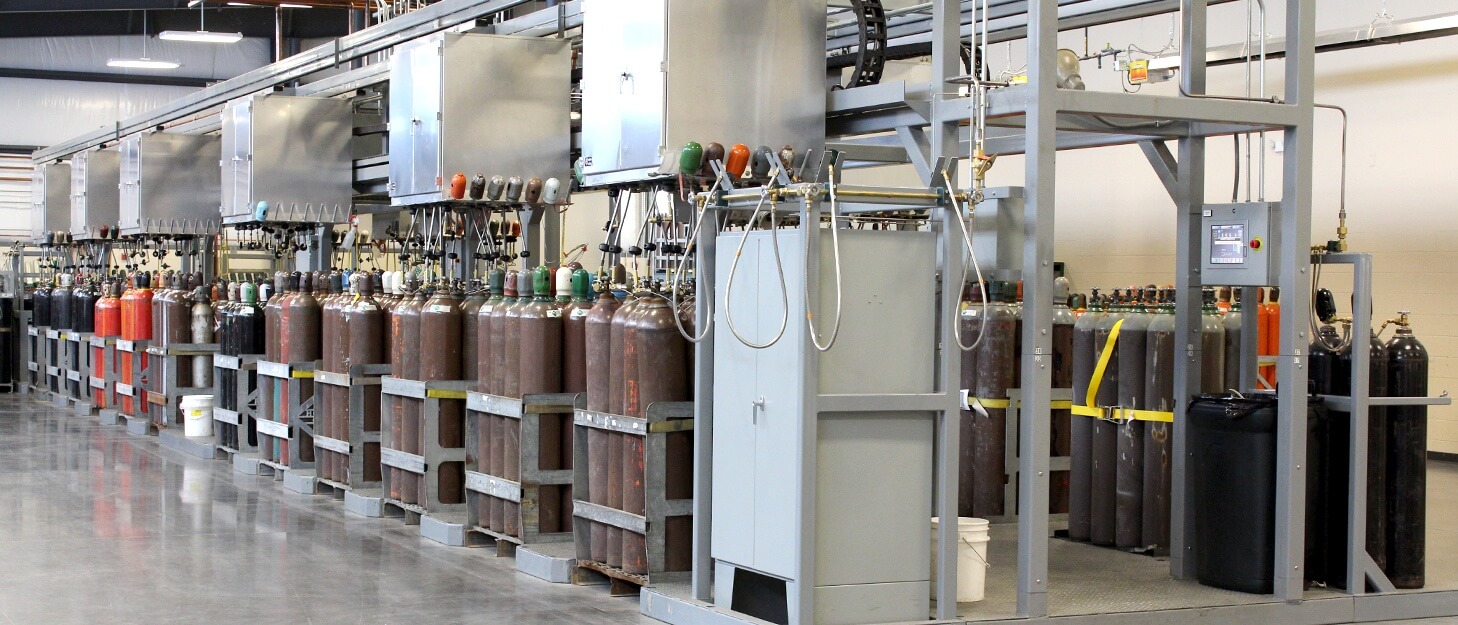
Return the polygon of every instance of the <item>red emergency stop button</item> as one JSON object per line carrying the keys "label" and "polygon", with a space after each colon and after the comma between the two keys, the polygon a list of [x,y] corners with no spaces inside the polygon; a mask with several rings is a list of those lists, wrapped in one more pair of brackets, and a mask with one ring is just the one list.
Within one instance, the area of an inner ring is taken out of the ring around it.
{"label": "red emergency stop button", "polygon": [[1251,239],[1250,244],[1249,244],[1252,250],[1258,251],[1263,247],[1262,239],[1258,237]]}

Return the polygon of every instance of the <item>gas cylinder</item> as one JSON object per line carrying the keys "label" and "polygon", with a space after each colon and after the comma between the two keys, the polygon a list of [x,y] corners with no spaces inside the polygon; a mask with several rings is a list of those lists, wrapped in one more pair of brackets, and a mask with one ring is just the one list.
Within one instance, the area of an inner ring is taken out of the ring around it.
{"label": "gas cylinder", "polygon": [[[1280,322],[1280,307],[1279,303],[1280,291],[1278,287],[1272,287],[1267,294],[1265,303],[1261,304],[1259,311],[1260,316],[1259,325],[1264,328],[1264,332],[1259,339],[1260,349],[1259,354],[1265,356],[1273,356],[1279,352]],[[1260,376],[1275,385],[1276,368],[1273,364],[1260,367]]]}
{"label": "gas cylinder", "polygon": [[[1069,306],[1070,282],[1065,276],[1055,279],[1053,311],[1052,358],[1051,388],[1070,388],[1072,384],[1073,340],[1074,329],[1077,319]],[[1059,457],[1068,457],[1071,452],[1071,415],[1068,409],[1056,409],[1051,411],[1051,455]],[[1050,513],[1067,513],[1069,504],[1070,475],[1065,471],[1052,472],[1050,483]]]}
{"label": "gas cylinder", "polygon": [[[380,364],[387,361],[386,336],[386,314],[373,297],[374,282],[381,276],[366,277],[356,274],[352,279],[352,290],[356,291],[354,299],[347,303],[342,310],[343,321],[347,328],[347,352],[342,366],[347,370],[357,365]],[[380,480],[379,447],[378,442],[365,442],[364,449],[363,477],[349,475],[348,456],[341,456],[339,460],[342,470],[340,480],[346,482],[358,477],[367,482]],[[366,432],[378,432],[380,427],[381,392],[378,385],[366,385],[363,390],[362,430]],[[342,440],[349,440],[349,416],[347,408],[340,421],[335,422],[335,430]]]}
{"label": "gas cylinder", "polygon": [[62,274],[58,276],[59,285],[52,289],[49,295],[51,309],[50,316],[50,325],[51,329],[67,330],[72,328],[72,274]]}
{"label": "gas cylinder", "polygon": [[[1070,425],[1071,452],[1070,456],[1069,537],[1074,540],[1086,541],[1091,539],[1092,443],[1094,418],[1074,417]],[[1072,351],[1072,401],[1078,405],[1088,405],[1087,397],[1097,358],[1098,349],[1095,345],[1096,329],[1104,314],[1098,289],[1093,289],[1086,313],[1080,316],[1074,326]]]}
{"label": "gas cylinder", "polygon": [[[98,337],[115,338],[120,335],[121,318],[120,299],[120,282],[108,282],[103,285],[103,293],[95,305],[95,333]],[[106,349],[102,347],[92,347],[93,376],[105,379],[106,373],[116,371],[117,363],[106,361]],[[114,390],[108,389],[94,389],[93,398],[98,408],[112,408],[114,399]]]}
{"label": "gas cylinder", "polygon": [[[207,289],[200,286],[194,290],[191,300],[191,331],[190,342],[197,344],[207,344],[214,342],[214,318],[213,309],[210,304]],[[192,386],[212,388],[213,384],[212,378],[213,364],[210,358],[194,357],[192,361]]]}
{"label": "gas cylinder", "polygon": [[[326,371],[348,375],[348,370],[343,364],[348,347],[347,331],[343,319],[342,311],[348,300],[343,295],[343,275],[338,272],[331,272],[328,277],[329,293],[320,303],[321,341],[320,368]],[[347,433],[341,438],[338,426],[341,420],[348,420],[348,388],[329,385],[321,385],[316,388],[316,430],[324,436],[340,440],[348,440]],[[339,454],[323,451],[318,460],[318,470],[320,477],[341,482],[343,471]]]}
{"label": "gas cylinder", "polygon": [[561,391],[562,369],[562,328],[561,309],[555,306],[552,297],[552,271],[544,266],[539,266],[532,272],[534,298],[520,307],[518,323],[519,345],[518,357],[520,362],[518,388],[521,395],[543,393],[556,393]]}
{"label": "gas cylinder", "polygon": [[[1422,588],[1425,583],[1427,412],[1427,406],[1393,406],[1388,408],[1387,493],[1388,516],[1387,553],[1387,575],[1397,588]],[[1401,311],[1396,334],[1386,345],[1389,362],[1387,394],[1392,397],[1427,397],[1429,358],[1426,349],[1414,335],[1406,311]]]}
{"label": "gas cylinder", "polygon": [[[636,374],[627,378],[633,384],[626,393],[624,411],[627,415],[644,418],[649,407],[655,403],[692,401],[689,360],[689,344],[679,331],[676,320],[679,313],[661,296],[652,295],[644,297],[633,322],[632,347],[626,351],[637,354]],[[623,511],[642,516],[645,512],[646,496],[644,486],[645,472],[644,437],[624,435],[623,440]],[[632,574],[647,574],[647,548],[645,535],[628,532],[623,537],[623,569]],[[666,451],[667,481],[683,480],[688,472],[681,470],[692,466],[685,449],[677,449],[671,443]],[[673,488],[671,484],[665,489],[671,492]]]}
{"label": "gas cylinder", "polygon": [[[554,272],[546,266],[539,266],[533,272],[534,299],[521,307],[518,325],[520,336],[520,391],[523,396],[536,393],[556,393],[561,391],[562,375],[562,338],[563,328],[562,311],[552,297]],[[571,453],[571,446],[564,446],[564,426],[563,420],[554,415],[541,417],[538,446],[540,466],[560,469]],[[539,521],[544,531],[564,531],[563,524],[571,518],[571,507],[562,508],[561,488],[551,487],[542,490],[539,508]],[[570,423],[565,429],[571,430]]]}
{"label": "gas cylinder", "polygon": [[[958,495],[958,516],[975,517],[972,496],[976,469],[972,452],[975,435],[973,428],[977,414],[967,406],[962,406],[960,425],[959,482]],[[971,345],[977,341],[983,311],[982,286],[975,282],[966,284],[964,289],[963,304],[958,321],[962,345]],[[978,348],[960,350],[960,384],[969,397],[976,397],[977,363]]]}
{"label": "gas cylinder", "polygon": [[[419,358],[419,381],[454,381],[462,379],[464,318],[462,311],[463,291],[442,279],[437,284],[429,299],[420,307],[418,351],[429,356]],[[438,439],[429,443],[448,448],[464,446],[464,401],[457,399],[444,399],[439,402],[437,429]],[[440,500],[447,503],[464,502],[464,472],[447,468],[437,475],[419,476],[418,496],[422,497],[427,490],[426,479],[435,480]],[[417,448],[412,453],[421,454],[426,443],[425,436],[427,425],[423,417],[417,417]],[[424,406],[412,400],[420,410]]]}
{"label": "gas cylinder", "polygon": [[450,180],[449,195],[450,199],[464,199],[467,185],[467,179],[463,172],[456,172]]}
{"label": "gas cylinder", "polygon": [[[642,301],[642,293],[630,290],[630,295],[614,314],[611,326],[609,368],[609,412],[613,414],[624,414],[627,400],[629,378],[634,376],[637,366],[637,358],[628,358],[629,350],[628,346]],[[608,506],[619,510],[623,510],[624,500],[623,452],[625,435],[608,431],[607,456],[607,484]],[[622,548],[625,532],[620,528],[608,527],[607,565],[617,567],[622,567]]]}
{"label": "gas cylinder", "polygon": [[[487,296],[478,309],[476,315],[476,348],[477,360],[475,373],[476,391],[484,393],[492,393],[491,375],[497,356],[492,342],[493,330],[492,322],[497,309],[503,302],[505,272],[498,268],[490,271],[487,280]],[[486,427],[481,427],[479,433],[483,440],[487,433]],[[478,448],[478,455],[486,450]],[[488,458],[489,454],[479,457]]]}
{"label": "gas cylinder", "polygon": [[503,394],[506,365],[503,355],[506,351],[507,314],[510,309],[516,306],[518,293],[517,288],[518,271],[502,270],[502,298],[493,305],[490,323],[490,346],[492,357],[489,365],[490,375],[487,393],[499,395]]}
{"label": "gas cylinder", "polygon": [[[1170,520],[1172,428],[1169,423],[1153,421],[1145,423],[1143,496],[1142,543],[1157,553],[1168,553],[1170,538]],[[1177,337],[1173,290],[1164,290],[1159,298],[1146,332],[1146,377],[1144,405],[1147,409],[1167,412],[1174,410],[1174,361],[1176,354]]]}
{"label": "gas cylinder", "polygon": [[1232,291],[1231,287],[1222,286],[1217,289],[1217,294],[1216,307],[1220,315],[1225,315],[1232,309]]}
{"label": "gas cylinder", "polygon": [[[404,379],[413,379],[418,376],[419,310],[414,301],[414,291],[418,285],[413,277],[401,283],[396,286],[403,290],[404,296],[393,308],[390,313],[391,359],[391,376]],[[392,398],[392,418],[389,448],[411,453],[415,442],[407,439],[407,432],[413,433],[415,429],[410,417],[412,410],[403,398],[397,396]],[[413,479],[407,479],[407,473],[398,468],[390,467],[385,469],[392,477],[388,496],[403,501],[412,501],[416,485]],[[406,499],[407,490],[411,495],[410,499]]]}
{"label": "gas cylinder", "polygon": [[272,362],[279,362],[281,352],[280,347],[282,339],[282,305],[288,294],[288,275],[281,271],[274,274],[274,293],[266,302],[263,308],[266,330],[265,353],[264,360]]}
{"label": "gas cylinder", "polygon": [[[153,294],[150,285],[150,275],[139,272],[135,274],[135,288],[130,290],[121,297],[123,340],[150,340],[153,334],[151,308]],[[145,368],[148,362],[148,354],[142,353],[130,357],[126,355],[121,356],[122,366],[121,379],[134,386],[141,387],[140,371],[134,371],[137,364]],[[130,397],[122,397],[122,413],[133,416],[139,416],[134,400]]]}
{"label": "gas cylinder", "polygon": [[738,179],[743,175],[751,155],[748,146],[741,144],[734,144],[729,150],[725,164],[726,173],[733,179]]}
{"label": "gas cylinder", "polygon": [[523,269],[517,275],[516,285],[518,293],[516,302],[507,307],[504,331],[504,342],[501,350],[502,358],[500,362],[504,368],[502,394],[508,397],[519,398],[522,394],[522,350],[525,343],[522,338],[521,329],[522,313],[534,305],[534,276],[531,270]]}
{"label": "gas cylinder", "polygon": [[461,306],[462,320],[462,353],[461,380],[475,380],[479,367],[479,359],[478,355],[480,322],[479,311],[485,305],[487,293],[481,280],[471,280],[465,292]]}
{"label": "gas cylinder", "polygon": [[[1314,493],[1317,512],[1316,527],[1307,527],[1315,547],[1307,552],[1308,577],[1333,587],[1346,588],[1347,499],[1345,495],[1349,486],[1351,414],[1344,411],[1334,411],[1313,436],[1320,436],[1324,460],[1319,466],[1319,489]],[[1385,568],[1387,519],[1385,478],[1387,445],[1387,425],[1385,407],[1370,407],[1368,436],[1367,533],[1366,548],[1380,568]],[[1324,324],[1318,331],[1318,340],[1312,342],[1307,360],[1310,385],[1314,393],[1341,396],[1351,396],[1352,346],[1333,352],[1328,346],[1340,344],[1341,339],[1334,327]],[[1369,338],[1369,397],[1385,396],[1389,365],[1386,348],[1373,334]]]}
{"label": "gas cylinder", "polygon": [[1245,391],[1240,382],[1241,351],[1243,312],[1240,290],[1236,289],[1234,293],[1233,301],[1228,303],[1229,307],[1222,318],[1222,324],[1224,332],[1223,355],[1223,388],[1227,390],[1231,389]]}
{"label": "gas cylinder", "polygon": [[[1114,426],[1117,433],[1117,454],[1115,508],[1115,546],[1121,549],[1136,549],[1142,547],[1142,523],[1145,422],[1131,419]],[[1126,313],[1115,347],[1115,356],[1119,361],[1118,396],[1117,405],[1124,408],[1143,409],[1146,390],[1147,332],[1151,319],[1146,306],[1152,305],[1138,288],[1131,288],[1127,293]]]}
{"label": "gas cylinder", "polygon": [[1224,390],[1225,366],[1224,362],[1225,348],[1225,331],[1216,303],[1214,290],[1208,287],[1202,290],[1203,303],[1201,313],[1202,358],[1201,363],[1201,393],[1219,393]]}
{"label": "gas cylinder", "polygon": [[[1101,419],[1094,419],[1092,435],[1091,539],[1094,544],[1113,545],[1116,539],[1118,425]],[[1123,293],[1116,288],[1106,304],[1106,311],[1095,330],[1094,341],[1096,363],[1107,347],[1115,326],[1124,321],[1127,311]],[[1100,407],[1117,406],[1119,401],[1120,360],[1116,350],[1109,360],[1099,383],[1095,400]]]}
{"label": "gas cylinder", "polygon": [[[613,321],[621,305],[610,290],[603,288],[584,321],[584,338],[586,353],[587,409],[598,412],[607,412],[610,402],[612,357],[611,338]],[[589,464],[588,468],[589,502],[605,506],[609,505],[608,465],[609,447],[613,440],[609,432],[591,427],[588,432]],[[598,562],[608,562],[610,526],[599,523],[591,523],[591,559]]]}
{"label": "gas cylinder", "polygon": [[[258,302],[257,288],[252,282],[246,282],[239,286],[239,304],[234,311],[235,319],[233,323],[233,330],[236,334],[234,341],[240,354],[260,354],[265,350],[266,336],[265,312]],[[240,437],[246,437],[249,445],[257,445],[257,434],[250,421],[247,431],[235,433],[234,444],[241,444]],[[257,372],[250,370],[247,374],[247,388],[257,388]]]}
{"label": "gas cylinder", "polygon": [[[317,275],[303,273],[298,291],[283,310],[282,323],[285,329],[286,342],[283,355],[288,363],[312,363],[320,358],[322,349],[321,307],[314,293]],[[313,381],[304,380],[299,383],[299,403],[313,396]],[[312,461],[314,447],[310,443],[295,451],[303,461]],[[285,443],[279,442],[280,463],[288,460],[290,451]],[[281,409],[278,414],[286,423],[290,417]]]}
{"label": "gas cylinder", "polygon": [[73,329],[79,332],[88,333],[94,333],[96,320],[95,311],[95,305],[100,297],[100,283],[92,280],[87,280],[73,291]]}
{"label": "gas cylinder", "polygon": [[50,298],[51,290],[51,284],[47,283],[42,283],[32,292],[32,315],[33,319],[32,323],[37,327],[49,327],[51,324],[50,318],[51,302]]}
{"label": "gas cylinder", "polygon": [[[1011,307],[1016,297],[1016,284],[1000,281],[992,284],[986,315],[982,320],[982,339],[977,348],[976,384],[973,393],[975,397],[987,400],[1005,400],[1013,378],[1016,319]],[[972,418],[974,479],[972,484],[974,516],[985,518],[1006,515],[1004,487],[1006,483],[1006,408],[985,407]]]}
{"label": "gas cylinder", "polygon": [[[569,301],[562,307],[563,319],[563,392],[572,393],[582,393],[587,391],[587,384],[586,319],[593,305],[588,297],[590,276],[584,269],[576,269],[569,272]],[[560,302],[561,285],[559,272],[558,292]]]}

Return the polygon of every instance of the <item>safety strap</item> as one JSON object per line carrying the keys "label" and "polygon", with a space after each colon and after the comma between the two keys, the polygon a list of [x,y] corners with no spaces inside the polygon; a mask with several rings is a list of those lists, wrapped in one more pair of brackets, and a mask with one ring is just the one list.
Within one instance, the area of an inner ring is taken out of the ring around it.
{"label": "safety strap", "polygon": [[[1010,399],[1004,398],[979,398],[968,395],[966,403],[968,409],[984,417],[988,416],[987,409],[1007,409],[1013,405]],[[1051,400],[1050,408],[1056,410],[1063,410],[1072,408],[1072,402],[1068,400]],[[1019,408],[1022,402],[1018,402]]]}
{"label": "safety strap", "polygon": [[1073,405],[1070,410],[1073,415],[1095,418],[1116,422],[1140,421],[1173,422],[1174,418],[1173,412],[1114,407],[1097,406],[1096,398],[1109,362],[1113,355],[1119,334],[1124,320],[1117,321],[1111,330],[1103,350],[1096,365],[1089,383],[1084,405]]}

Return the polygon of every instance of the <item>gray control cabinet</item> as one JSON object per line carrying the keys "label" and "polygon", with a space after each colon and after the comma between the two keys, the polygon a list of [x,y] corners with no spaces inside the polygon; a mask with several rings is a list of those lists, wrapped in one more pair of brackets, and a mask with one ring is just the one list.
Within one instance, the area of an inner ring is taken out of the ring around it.
{"label": "gray control cabinet", "polygon": [[221,160],[222,221],[226,224],[257,222],[340,223],[347,222],[352,210],[353,172],[351,145],[353,138],[353,107],[349,100],[282,95],[261,95],[229,101],[222,114]]}
{"label": "gray control cabinet", "polygon": [[[783,308],[770,233],[751,231],[738,262],[732,295],[726,288],[741,232],[722,234],[717,242],[716,289],[723,304],[714,310],[712,552],[715,568],[715,602],[732,610],[736,570],[747,570],[785,582],[790,603],[802,584],[814,585],[816,624],[852,624],[927,620],[930,594],[930,523],[933,499],[934,413],[868,409],[880,396],[933,393],[936,348],[934,295],[936,262],[933,233],[841,230],[844,311],[837,341],[823,354],[809,342],[804,296],[804,232],[790,229],[778,234],[790,310]],[[813,310],[823,343],[833,321],[835,295],[829,232],[821,231],[818,301]],[[749,342],[768,342],[788,313],[784,337],[766,349],[752,349],[733,336],[724,309],[732,310],[736,327]],[[866,398],[853,413],[825,409],[838,394]],[[798,608],[789,605],[793,625]]]}
{"label": "gray control cabinet", "polygon": [[687,142],[758,145],[818,150],[824,144],[826,71],[823,44],[826,39],[826,5],[825,1],[743,0],[586,0],[583,48],[582,165],[588,187],[633,182],[677,174],[678,152]]}
{"label": "gray control cabinet", "polygon": [[1279,248],[1281,232],[1271,227],[1272,216],[1278,213],[1280,204],[1273,202],[1247,202],[1239,203],[1206,205],[1202,213],[1201,234],[1201,261],[1202,283],[1238,286],[1265,286],[1278,284],[1279,264],[1273,256]]}
{"label": "gray control cabinet", "polygon": [[570,155],[571,47],[564,39],[442,33],[398,45],[391,59],[389,101],[389,191],[394,205],[420,204],[446,199],[453,174],[493,176],[568,180],[571,169]]}
{"label": "gray control cabinet", "polygon": [[81,241],[103,239],[102,226],[112,229],[117,227],[119,216],[120,153],[115,147],[100,150],[84,151],[73,155],[71,163],[70,230],[73,240]]}
{"label": "gray control cabinet", "polygon": [[137,134],[124,138],[121,144],[120,232],[123,236],[146,235],[196,235],[217,233],[220,229],[218,163],[220,159],[220,139],[216,136],[183,135],[157,132]]}
{"label": "gray control cabinet", "polygon": [[71,176],[69,163],[45,163],[36,166],[32,174],[31,215],[31,232],[32,242],[38,243],[43,242],[47,233],[69,230]]}

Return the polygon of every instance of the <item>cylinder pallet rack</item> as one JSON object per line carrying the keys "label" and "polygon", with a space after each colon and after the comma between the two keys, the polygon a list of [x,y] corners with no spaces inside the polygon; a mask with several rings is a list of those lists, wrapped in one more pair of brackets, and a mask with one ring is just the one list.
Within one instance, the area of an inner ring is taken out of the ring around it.
{"label": "cylinder pallet rack", "polygon": [[93,375],[93,353],[90,348],[91,342],[94,337],[94,333],[70,331],[66,336],[69,346],[71,363],[66,372],[73,411],[77,416],[90,416],[95,409],[92,400],[90,380]]}
{"label": "cylinder pallet rack", "polygon": [[[257,372],[257,394],[273,398],[263,402],[264,407],[256,413],[255,425],[258,436],[258,449],[254,456],[261,467],[269,467],[284,479],[290,479],[288,473],[293,472],[296,478],[308,481],[307,492],[312,492],[312,471],[314,467],[313,422],[315,395],[309,390],[308,397],[301,399],[312,383],[317,362],[283,363],[258,360],[256,364]],[[295,487],[296,492],[306,492]]]}
{"label": "cylinder pallet rack", "polygon": [[[214,428],[214,449],[224,453],[236,460],[241,455],[252,455],[257,453],[257,429],[256,425],[259,395],[256,373],[260,355],[250,354],[236,356],[214,353],[213,357],[214,369],[214,397],[223,398],[224,377],[222,371],[237,371],[232,395],[236,402],[233,407],[215,406],[213,410]],[[236,428],[236,441],[224,431],[224,427]]]}
{"label": "cylinder pallet rack", "polygon": [[114,352],[118,359],[129,359],[132,363],[132,379],[119,378],[114,387],[117,395],[128,398],[118,405],[117,412],[125,421],[129,433],[141,436],[158,434],[157,426],[148,418],[147,399],[147,388],[154,373],[156,360],[147,358],[147,352],[149,341],[117,339],[114,344]]}
{"label": "cylinder pallet rack", "polygon": [[373,429],[367,429],[364,417],[368,388],[381,386],[383,376],[389,374],[390,364],[353,365],[348,373],[337,373],[320,370],[314,372],[314,383],[348,389],[348,430],[345,438],[325,436],[316,431],[313,438],[317,458],[322,458],[326,452],[347,456],[347,480],[343,481],[316,477],[318,492],[328,488],[336,498],[344,498],[346,491],[368,492],[377,498],[381,485],[380,464],[382,442],[380,424]]}
{"label": "cylinder pallet rack", "polygon": [[[636,593],[640,587],[687,579],[691,555],[691,526],[695,512],[693,483],[689,483],[683,497],[671,497],[668,475],[670,471],[687,474],[689,466],[670,466],[669,436],[685,432],[691,437],[695,429],[693,402],[661,402],[648,405],[643,418],[577,409],[574,414],[573,533],[578,567],[606,575],[610,580],[610,592],[615,595]],[[587,475],[593,460],[589,440],[591,431],[601,431],[621,437],[641,437],[644,460],[641,490],[642,501],[628,502],[630,494],[625,486],[621,508],[594,502]],[[594,551],[592,529],[595,524],[608,526],[608,530],[643,536],[646,544],[646,573],[634,573],[594,558],[594,553],[602,554],[604,545]],[[641,513],[629,509],[642,509]]]}
{"label": "cylinder pallet rack", "polygon": [[162,444],[201,458],[212,459],[215,455],[213,443],[186,438],[183,434],[183,417],[180,404],[184,395],[214,394],[216,388],[211,385],[204,387],[178,385],[179,372],[191,368],[191,360],[183,362],[183,358],[205,358],[211,360],[220,347],[218,343],[176,343],[165,347],[149,345],[145,352],[150,355],[149,364],[153,370],[145,396],[148,418],[157,433]]}
{"label": "cylinder pallet rack", "polygon": [[46,328],[44,332],[44,349],[47,359],[45,369],[46,388],[53,406],[64,406],[68,404],[68,400],[65,394],[66,388],[65,368],[66,342],[62,337],[63,331],[56,329]]}
{"label": "cylinder pallet rack", "polygon": [[27,326],[24,344],[27,374],[26,384],[33,393],[42,393],[45,388],[45,379],[46,355],[43,336],[46,328],[35,326]]}
{"label": "cylinder pallet rack", "polygon": [[[467,505],[466,531],[494,540],[498,555],[514,555],[518,546],[571,541],[573,536],[569,507],[559,510],[561,526],[554,531],[543,531],[540,506],[549,496],[562,500],[563,488],[573,486],[575,472],[569,458],[558,458],[559,468],[542,468],[543,447],[550,444],[561,445],[561,428],[570,427],[574,410],[585,406],[585,395],[578,393],[529,394],[519,399],[471,391],[467,394],[466,437],[467,444],[465,481]],[[493,498],[514,505],[516,510],[507,509],[502,513],[518,515],[514,522],[496,519],[494,512],[483,514],[482,507],[489,508]],[[517,528],[516,532],[490,528],[494,520]],[[499,430],[503,427],[516,429],[516,437]],[[490,445],[487,457],[482,457],[483,444]],[[563,450],[565,455],[572,455],[572,450]]]}
{"label": "cylinder pallet rack", "polygon": [[89,345],[92,350],[102,350],[101,365],[98,369],[95,356],[91,358],[91,368],[87,386],[94,392],[101,393],[103,400],[100,405],[95,406],[99,422],[104,425],[116,425],[118,418],[118,406],[115,386],[119,378],[119,367],[117,361],[116,338],[92,336],[89,341]]}
{"label": "cylinder pallet rack", "polygon": [[[422,535],[445,544],[463,547],[466,504],[464,476],[466,458],[464,435],[460,446],[445,446],[441,440],[442,402],[465,402],[471,381],[426,381],[410,380],[386,375],[381,378],[381,453],[383,502],[387,516],[403,516],[407,524],[420,524]],[[420,402],[420,454],[403,448],[403,441],[395,440],[391,427],[403,416],[394,413],[394,397]],[[400,495],[403,484],[396,484],[391,468],[422,478],[423,486],[414,502],[408,502]]]}

